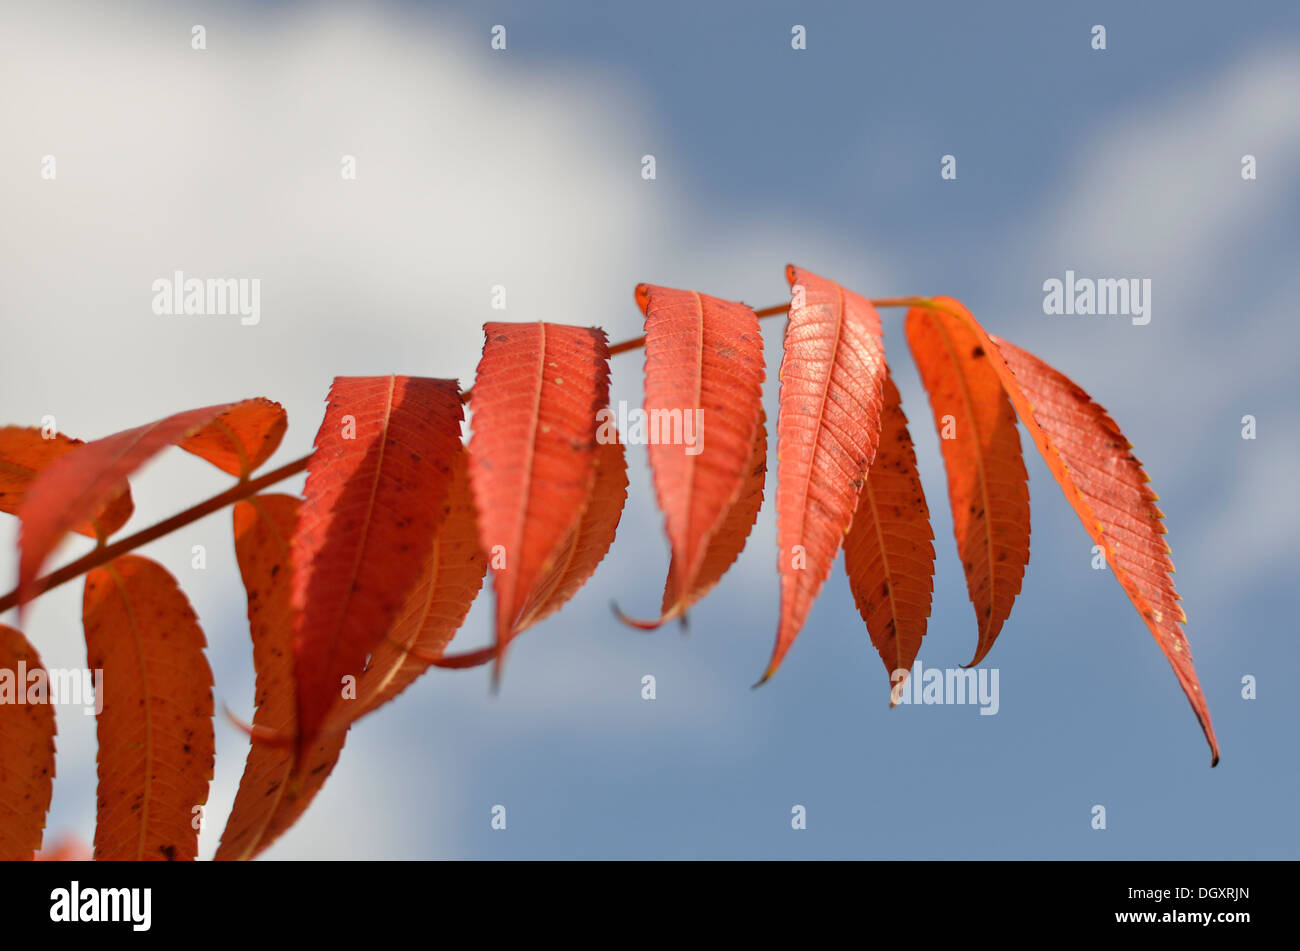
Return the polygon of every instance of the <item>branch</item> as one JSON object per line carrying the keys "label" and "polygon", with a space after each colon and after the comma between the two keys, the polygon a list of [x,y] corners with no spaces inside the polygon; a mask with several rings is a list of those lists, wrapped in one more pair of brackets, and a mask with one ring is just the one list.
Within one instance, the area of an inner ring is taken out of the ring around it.
{"label": "branch", "polygon": [[[263,489],[305,470],[311,456],[305,456],[251,480],[242,481],[231,488],[161,522],[111,544],[99,546],[84,556],[37,580],[33,585],[34,597],[75,578],[145,544],[164,536],[227,506],[256,494]],[[0,614],[18,604],[17,589],[0,598]]]}

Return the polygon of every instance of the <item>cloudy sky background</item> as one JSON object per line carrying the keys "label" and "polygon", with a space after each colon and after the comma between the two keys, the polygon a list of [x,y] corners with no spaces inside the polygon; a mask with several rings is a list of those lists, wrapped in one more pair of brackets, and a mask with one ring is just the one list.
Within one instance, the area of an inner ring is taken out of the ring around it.
{"label": "cloudy sky background", "polygon": [[[908,4],[904,10],[803,4],[496,4],[491,6],[47,3],[1,15],[0,186],[0,418],[94,438],[190,407],[264,394],[286,405],[291,429],[272,466],[309,449],[331,377],[395,372],[472,380],[486,319],[602,325],[616,341],[641,332],[631,290],[639,280],[695,289],[762,307],[785,300],[784,264],[793,261],[870,296],[946,293],[961,298],[990,329],[1049,360],[1105,404],[1134,444],[1162,498],[1197,666],[1224,754],[1217,770],[1167,663],[1110,574],[1091,570],[1090,541],[1039,459],[1029,457],[1033,557],[1017,607],[985,665],[1000,669],[1001,712],[982,718],[974,705],[887,709],[887,681],[838,566],[777,678],[751,692],[771,650],[776,610],[774,516],[767,506],[740,562],[692,616],[691,633],[632,634],[610,618],[609,601],[641,614],[656,606],[668,560],[643,454],[631,450],[632,492],[612,554],[569,607],[516,642],[497,698],[483,672],[433,672],[352,732],[339,766],[312,808],[267,858],[653,857],[1090,858],[1296,857],[1300,852],[1296,604],[1300,217],[1300,13],[1288,5],[1097,4],[1073,12],[1035,5]],[[176,573],[205,626],[219,704],[251,716],[253,670],[227,510],[143,550]],[[976,632],[954,548],[936,435],[894,311],[885,311],[886,341],[915,437],[937,537],[936,599],[921,661],[944,668],[970,660]],[[153,315],[151,282],[179,268],[189,275],[261,278],[262,321]],[[1044,316],[1041,284],[1071,268],[1081,276],[1151,278],[1153,321]],[[47,838],[94,832],[94,719],[60,708],[58,776]],[[136,530],[220,490],[229,480],[201,461],[176,451],[135,478]],[[77,583],[39,600],[23,624],[48,666],[84,666]],[[213,853],[242,772],[247,738],[219,720],[216,769],[200,856]],[[614,358],[614,398],[640,405],[640,355]],[[488,641],[490,597],[481,597],[456,642],[467,649]],[[769,414],[774,420],[782,321],[766,321]],[[0,577],[15,576],[16,520],[0,522]],[[507,286],[507,312],[489,309],[492,284]],[[807,831],[790,830],[791,805],[808,807]],[[489,49],[492,25],[507,26],[507,51]],[[958,180],[940,180],[943,154],[957,156]],[[656,675],[658,700],[641,701],[640,678]],[[1094,23],[1107,26],[1107,51],[1089,48]],[[207,570],[189,568],[193,544],[208,547]],[[790,49],[792,24],[806,26],[808,50]],[[1241,440],[1242,415],[1258,418],[1258,440]],[[207,50],[190,49],[191,25],[206,26]],[[39,177],[42,155],[57,157],[57,181]],[[1245,153],[1258,158],[1258,181],[1240,178]],[[488,826],[496,803],[508,808],[506,832]],[[1107,807],[1108,829],[1090,829],[1092,805]],[[356,155],[357,180],[340,178],[341,156]],[[1244,675],[1258,677],[1258,700],[1240,698]],[[640,178],[645,153],[657,156],[657,181]]]}

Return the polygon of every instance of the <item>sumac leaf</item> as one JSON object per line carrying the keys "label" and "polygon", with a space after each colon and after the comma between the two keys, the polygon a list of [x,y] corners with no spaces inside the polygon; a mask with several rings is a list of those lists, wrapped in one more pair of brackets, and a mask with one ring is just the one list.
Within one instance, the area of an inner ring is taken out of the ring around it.
{"label": "sumac leaf", "polygon": [[480,541],[492,573],[496,599],[495,644],[497,674],[506,647],[537,602],[538,591],[557,562],[583,512],[595,481],[597,464],[597,412],[608,405],[608,349],[602,330],[546,323],[493,323],[485,324],[485,344],[473,390],[470,459],[471,482],[479,516]]}
{"label": "sumac leaf", "polygon": [[336,708],[336,718],[344,725],[379,708],[402,692],[440,658],[463,622],[481,587],[487,563],[479,547],[477,519],[469,482],[466,451],[458,451],[454,458],[448,514],[437,535],[418,583],[412,588],[394,626],[372,654],[371,659],[357,685],[357,700]]}
{"label": "sumac leaf", "polygon": [[292,545],[295,676],[297,692],[300,757],[313,743],[332,708],[342,701],[345,677],[360,677],[370,652],[382,642],[424,570],[427,556],[446,514],[454,454],[460,451],[461,402],[456,381],[399,376],[335,378],[312,456]]}
{"label": "sumac leaf", "polygon": [[[0,624],[0,861],[31,861],[41,847],[55,769],[55,718],[48,677],[36,650],[18,630]],[[29,675],[38,671],[44,675],[44,698],[29,695]]]}
{"label": "sumac leaf", "polygon": [[[1173,567],[1158,499],[1131,445],[1112,418],[1071,380],[1031,354],[1005,340],[985,334],[1001,358],[993,362],[1011,400],[1051,472],[1091,538],[1106,552],[1107,564],[1162,650],[1194,711],[1212,752],[1212,765],[1217,765],[1219,754],[1207,703],[1197,677],[1189,645],[1181,625],[1187,621],[1171,576]],[[947,297],[933,301],[979,326],[962,304]]]}
{"label": "sumac leaf", "polygon": [[[46,466],[85,443],[57,432],[47,439],[40,428],[8,426],[0,428],[0,511],[16,515],[31,483]],[[101,506],[99,511],[88,520],[71,526],[69,530],[91,537],[107,537],[121,528],[129,519],[134,509],[129,487],[122,481],[119,493]]]}
{"label": "sumac leaf", "polygon": [[200,809],[206,803],[214,762],[212,674],[204,654],[205,640],[192,608],[172,576],[160,564],[139,556],[127,554],[87,573],[82,607],[89,668],[103,671],[102,709],[97,718],[98,758],[97,822],[94,843],[95,860],[191,860],[196,858]]}
{"label": "sumac leaf", "polygon": [[772,657],[760,684],[773,675],[802,627],[850,525],[867,472],[875,455],[880,433],[882,392],[886,372],[880,320],[870,301],[812,273],[790,266],[786,271],[793,293],[782,364],[778,425],[777,535],[781,601],[779,627]]}
{"label": "sumac leaf", "polygon": [[[712,542],[718,537],[753,473],[755,446],[759,437],[764,366],[763,344],[756,315],[748,306],[692,292],[642,284],[637,287],[637,300],[645,315],[645,411],[649,430],[648,454],[659,505],[663,512],[671,550],[670,576],[666,589],[682,595],[664,603],[660,622],[682,614],[719,579],[699,583]],[[738,554],[734,537],[720,540]],[[750,527],[745,525],[739,539],[741,547]],[[716,557],[710,567],[716,569],[721,562]]]}
{"label": "sumac leaf", "polygon": [[20,538],[19,603],[26,603],[34,594],[32,585],[46,559],[67,532],[88,519],[123,491],[126,478],[165,447],[190,439],[215,420],[257,399],[241,403],[220,405],[186,411],[76,447],[47,466],[31,484],[18,512],[23,524]]}
{"label": "sumac leaf", "polygon": [[912,308],[907,315],[904,331],[930,401],[946,470],[955,538],[977,622],[978,640],[971,666],[979,663],[991,649],[1019,594],[1030,553],[1030,511],[1028,486],[1014,410],[1005,393],[983,337],[960,318],[935,309]]}
{"label": "sumac leaf", "polygon": [[287,414],[280,404],[263,398],[254,398],[237,404],[211,421],[198,432],[178,443],[180,448],[204,459],[231,475],[247,477],[271,456],[278,447],[287,428]]}
{"label": "sumac leaf", "polygon": [[876,456],[865,481],[849,533],[844,542],[846,572],[859,612],[891,680],[891,706],[895,704],[921,646],[931,608],[935,552],[928,510],[900,397],[892,377],[886,377],[883,394],[882,429]]}
{"label": "sumac leaf", "polygon": [[253,738],[236,796],[216,853],[215,860],[248,860],[262,852],[297,821],[330,775],[346,739],[346,730],[326,733],[309,749],[300,781],[293,775],[294,753],[293,746],[260,741],[261,736],[294,737],[298,733],[290,600],[292,585],[291,545],[300,500],[284,494],[265,494],[240,502],[232,509],[236,554],[247,599],[247,609],[256,675]]}

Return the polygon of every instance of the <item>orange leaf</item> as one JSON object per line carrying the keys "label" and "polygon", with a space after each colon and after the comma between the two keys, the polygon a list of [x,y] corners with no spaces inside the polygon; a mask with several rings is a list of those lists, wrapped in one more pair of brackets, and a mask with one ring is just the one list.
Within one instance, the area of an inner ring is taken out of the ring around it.
{"label": "orange leaf", "polygon": [[[764,358],[758,319],[748,306],[695,293],[643,284],[636,289],[637,300],[645,314],[645,411],[650,422],[648,454],[660,507],[664,514],[672,555],[667,591],[682,592],[682,598],[664,602],[660,622],[682,614],[718,581],[717,576],[701,589],[699,581],[712,541],[717,538],[753,472],[753,458],[760,424]],[[723,572],[740,552],[738,547],[730,560],[721,565]],[[742,547],[750,527],[746,525],[740,537]],[[688,433],[694,436],[694,446],[685,442]],[[730,548],[734,539],[724,539],[724,546]]]}
{"label": "orange leaf", "polygon": [[858,609],[891,680],[891,707],[895,702],[919,651],[931,609],[935,552],[929,514],[900,397],[891,375],[886,377],[883,394],[882,430],[877,454],[864,484],[850,531],[844,541],[846,572]]}
{"label": "orange leaf", "polygon": [[[121,491],[126,477],[169,445],[180,443],[197,434],[219,417],[257,400],[194,409],[79,446],[48,465],[32,483],[18,513],[23,523],[20,541],[19,604],[23,604],[33,596],[32,585],[46,559],[68,530],[90,518]],[[202,442],[205,452],[212,448],[210,440]]]}
{"label": "orange leaf", "polygon": [[287,427],[287,414],[279,404],[263,398],[254,398],[240,403],[220,415],[192,436],[179,442],[179,447],[210,462],[223,471],[242,478],[247,477],[271,456],[278,447]]}
{"label": "orange leaf", "polygon": [[65,834],[41,850],[34,857],[36,861],[70,861],[81,862],[90,861],[94,858],[91,848],[81,839],[77,836],[72,834]]}
{"label": "orange leaf", "polygon": [[851,521],[866,474],[874,457],[880,436],[882,391],[886,370],[879,317],[870,301],[812,273],[791,266],[786,269],[793,293],[780,376],[777,512],[781,613],[775,648],[760,684],[772,676],[799,632],[825,580]]}
{"label": "orange leaf", "polygon": [[1030,513],[1029,496],[1015,413],[1002,388],[983,336],[957,317],[936,310],[911,308],[904,325],[909,345],[929,397],[947,473],[954,532],[978,626],[977,648],[969,667],[986,657],[1011,611],[1029,559]]}
{"label": "orange leaf", "polygon": [[309,466],[304,496],[292,544],[295,677],[297,685],[299,755],[312,745],[332,707],[341,700],[344,676],[360,677],[369,654],[383,640],[421,574],[439,528],[446,516],[453,457],[460,449],[461,404],[457,382],[405,376],[335,378]]}
{"label": "orange leaf", "polygon": [[[254,733],[292,737],[297,734],[291,611],[292,567],[290,549],[300,500],[284,494],[266,494],[236,504],[233,514],[236,553],[246,594],[256,673]],[[339,756],[347,734],[342,730],[325,735],[308,754],[301,782],[293,782],[294,750],[253,740],[239,786],[215,860],[244,860],[254,858],[294,824],[326,781]]]}
{"label": "orange leaf", "polygon": [[[49,690],[49,678],[35,649],[19,631],[0,624],[0,861],[32,860],[41,846],[55,770],[55,718]],[[40,671],[35,683],[44,683],[44,698],[30,694],[31,674]]]}
{"label": "orange leaf", "polygon": [[1170,664],[1195,713],[1212,751],[1212,766],[1218,763],[1219,753],[1208,709],[1181,624],[1186,620],[1170,575],[1173,570],[1156,495],[1130,444],[1111,417],[1072,381],[1029,353],[1004,340],[985,333],[968,310],[952,298],[935,298],[933,303],[956,314],[983,337],[989,350],[996,349],[1002,359],[990,361],[1031,437],[1090,537],[1106,552],[1108,566],[1153,635]]}
{"label": "orange leaf", "polygon": [[358,680],[356,700],[334,710],[348,724],[395,698],[431,666],[435,658],[439,658],[463,622],[480,589],[487,565],[479,546],[477,520],[469,483],[466,452],[458,450],[454,457],[449,512],[435,540],[418,584],[412,588],[393,628],[374,652],[363,676]]}
{"label": "orange leaf", "polygon": [[709,592],[721,579],[741,553],[761,507],[767,467],[767,440],[764,413],[760,412],[758,431],[745,472],[745,479],[738,497],[726,513],[723,522],[712,536],[690,589],[684,597],[679,597],[676,582],[677,573],[671,565],[665,585],[661,606],[661,617],[653,621],[640,621],[624,618],[625,622],[642,629],[653,629],[672,616],[679,615]]}
{"label": "orange leaf", "polygon": [[628,482],[624,447],[620,441],[602,443],[598,446],[596,476],[578,522],[557,552],[550,569],[540,581],[524,608],[514,633],[518,634],[561,608],[593,574],[612,544],[626,499]]}
{"label": "orange leaf", "polygon": [[214,758],[212,674],[204,654],[205,640],[191,606],[171,575],[157,563],[137,555],[125,555],[87,574],[82,607],[89,668],[103,671],[103,707],[97,718],[98,756],[98,813],[94,847],[96,860],[192,860],[197,856],[199,808],[206,803]]}
{"label": "orange leaf", "polygon": [[[0,428],[0,511],[17,514],[30,484],[47,465],[81,445],[82,441],[57,433],[47,439],[40,428],[10,426]],[[129,488],[123,481],[120,493],[100,509],[91,520],[71,526],[71,530],[90,537],[107,537],[121,528],[133,514],[133,503]]]}
{"label": "orange leaf", "polygon": [[537,591],[561,556],[591,492],[597,468],[597,410],[608,405],[608,347],[602,330],[546,323],[493,323],[485,325],[485,345],[473,391],[472,437],[469,466],[479,520],[481,546],[492,569],[496,603],[495,646],[498,673],[505,648],[536,601]]}

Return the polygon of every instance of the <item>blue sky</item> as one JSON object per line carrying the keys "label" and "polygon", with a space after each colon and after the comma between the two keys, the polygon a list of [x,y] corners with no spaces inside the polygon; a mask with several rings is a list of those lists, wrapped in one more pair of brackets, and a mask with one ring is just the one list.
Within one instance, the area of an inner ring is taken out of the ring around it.
{"label": "blue sky", "polygon": [[[785,298],[784,264],[792,261],[867,295],[952,294],[988,326],[1066,372],[1117,418],[1161,493],[1192,649],[1224,754],[1217,770],[1170,668],[1109,572],[1092,571],[1090,541],[1027,439],[1033,555],[1016,608],[984,666],[999,668],[1000,712],[982,717],[975,706],[887,707],[887,682],[838,565],[779,674],[760,691],[749,689],[769,657],[777,611],[773,511],[766,505],[741,561],[692,615],[690,633],[632,634],[612,620],[609,601],[643,614],[657,604],[668,559],[642,450],[631,451],[631,496],[611,555],[569,606],[516,642],[497,698],[483,672],[434,672],[354,730],[337,770],[310,811],[267,857],[778,858],[1296,858],[1299,851],[1295,619],[1300,273],[1300,10],[1291,5],[1136,5],[542,4],[349,6],[126,3],[112,12],[57,2],[5,16],[0,48],[15,77],[0,92],[7,141],[0,158],[7,354],[0,391],[7,423],[55,413],[66,432],[91,438],[188,407],[259,394],[285,403],[292,428],[273,465],[309,448],[331,376],[395,372],[472,379],[485,319],[603,325],[617,341],[641,331],[631,289],[642,280],[769,306]],[[251,711],[251,657],[226,512],[145,550],[175,571],[205,624],[219,703]],[[920,657],[928,668],[969,661],[976,631],[955,553],[937,438],[900,329],[901,311],[885,311],[886,343],[916,440],[938,551],[934,611]],[[262,279],[262,322],[167,320],[150,313],[150,281],[175,269]],[[1042,283],[1065,274],[1152,279],[1152,322],[1045,316]],[[62,714],[52,833],[93,830],[94,736],[91,720]],[[224,486],[195,459],[167,457],[136,480],[139,528]],[[84,665],[75,584],[42,600],[23,625],[50,665]],[[242,769],[246,739],[218,722],[218,760],[201,855],[211,856]],[[615,357],[613,398],[639,405],[641,357]],[[775,418],[782,321],[766,320],[768,418]],[[456,643],[470,648],[488,640],[490,597],[481,597]],[[0,572],[14,573],[12,521],[0,526]],[[35,174],[45,153],[59,156],[57,184]],[[187,568],[195,543],[211,551],[205,573]],[[488,309],[494,283],[508,287],[506,314]],[[357,181],[339,181],[342,154],[357,156]],[[507,26],[507,50],[489,49],[492,25]],[[656,181],[641,180],[641,155],[656,155]],[[189,48],[194,23],[206,25],[208,49]],[[489,828],[493,805],[507,806],[508,829]],[[642,675],[656,676],[658,700],[641,700]],[[942,155],[957,157],[957,180],[940,179]],[[790,829],[792,805],[807,807],[807,830]],[[792,25],[806,26],[807,50],[790,49]],[[1106,26],[1107,50],[1090,49],[1092,25]],[[1241,180],[1244,154],[1256,155],[1258,180]],[[1257,417],[1258,439],[1240,438],[1244,414]],[[1107,808],[1106,830],[1090,828],[1095,804]],[[1258,699],[1241,698],[1246,675],[1258,678]]]}

